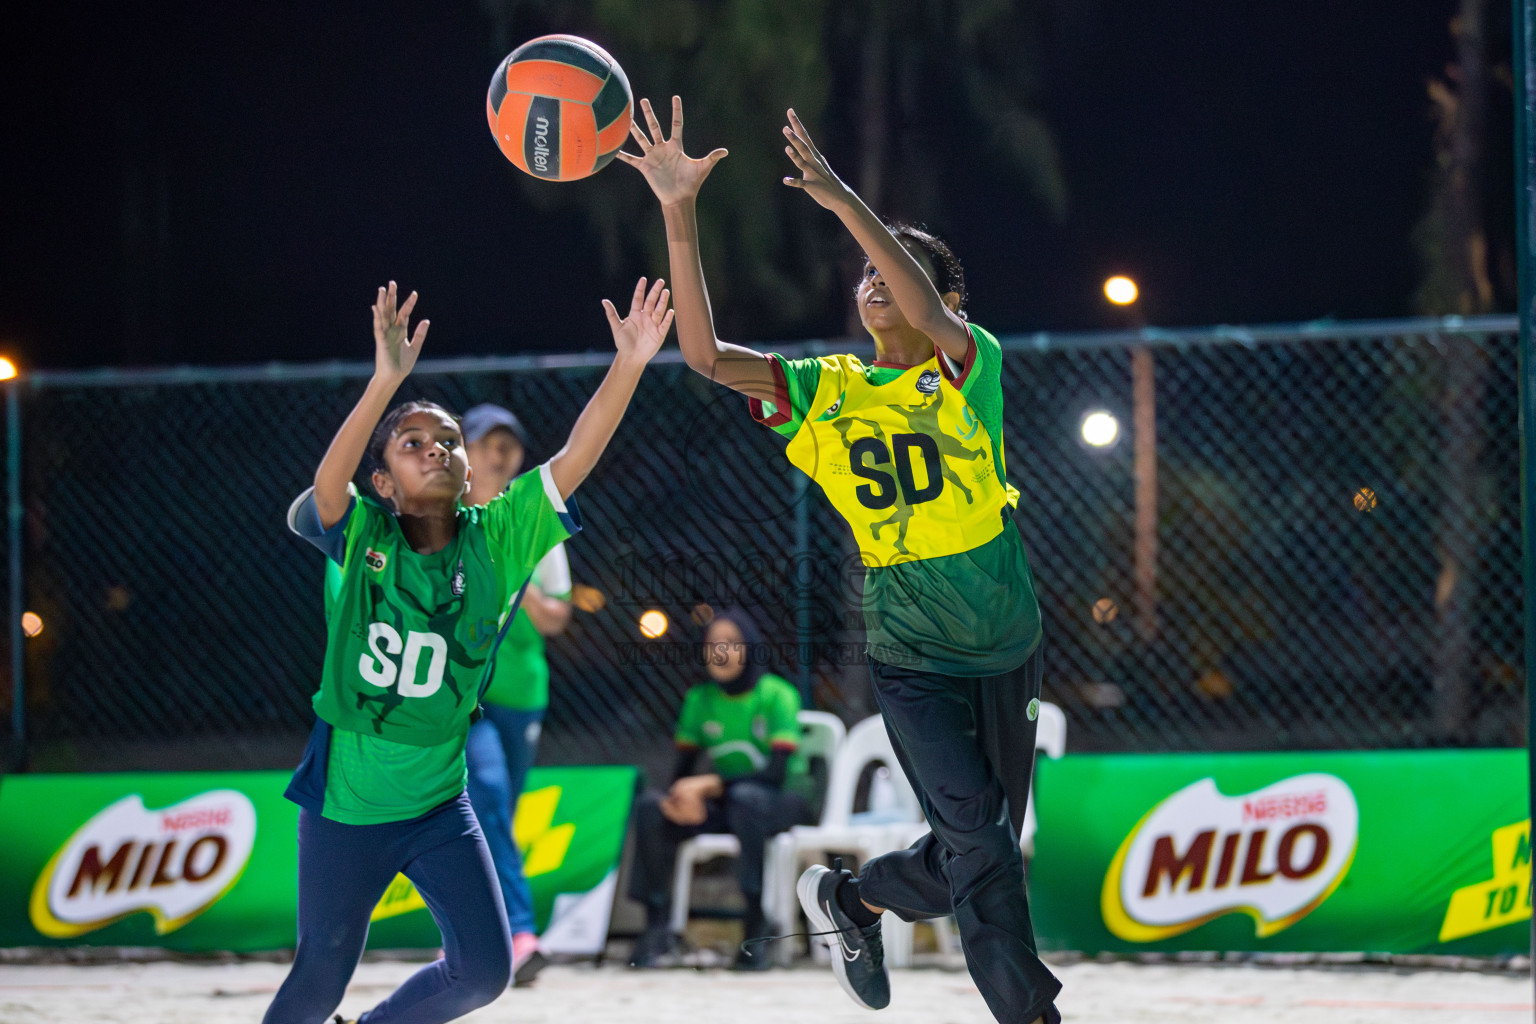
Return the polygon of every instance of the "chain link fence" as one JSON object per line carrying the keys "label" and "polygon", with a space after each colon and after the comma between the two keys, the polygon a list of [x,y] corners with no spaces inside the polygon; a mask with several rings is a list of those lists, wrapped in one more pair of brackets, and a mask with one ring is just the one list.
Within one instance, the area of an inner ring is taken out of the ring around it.
{"label": "chain link fence", "polygon": [[[1005,338],[1006,456],[1042,601],[1047,638],[1046,696],[1066,710],[1074,750],[1342,748],[1524,743],[1515,322],[1508,318]],[[303,746],[324,643],[320,555],[285,529],[284,515],[363,385],[367,364],[244,369],[38,374],[16,385],[21,430],[6,436],[22,467],[24,605],[42,630],[25,641],[24,706],[2,695],[9,762],[44,770],[288,767]],[[857,607],[859,558],[845,527],[784,456],[782,439],[750,421],[743,399],[690,372],[671,352],[648,371],[617,439],[578,495],[587,529],[567,547],[582,599],[567,633],[549,642],[553,697],[540,756],[554,762],[663,760],[683,690],[703,677],[696,648],[708,610],[740,605],[763,625],[775,664],[817,705],[853,719],[872,712]],[[607,358],[574,356],[423,362],[401,396],[433,398],[455,411],[489,400],[516,410],[530,429],[532,461],[551,456],[603,374]],[[1120,427],[1113,444],[1088,444],[1084,417],[1106,412]],[[637,619],[654,607],[670,618],[664,636],[643,637]],[[820,342],[781,347],[789,355],[833,350]]]}

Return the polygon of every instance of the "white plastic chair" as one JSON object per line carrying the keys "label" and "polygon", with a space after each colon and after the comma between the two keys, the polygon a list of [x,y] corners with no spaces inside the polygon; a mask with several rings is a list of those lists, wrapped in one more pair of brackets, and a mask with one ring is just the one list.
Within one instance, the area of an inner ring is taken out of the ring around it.
{"label": "white plastic chair", "polygon": [[[686,929],[690,908],[692,879],[697,865],[722,857],[740,857],[740,844],[736,836],[728,833],[705,833],[680,843],[675,863],[672,906],[670,926],[673,933],[680,934]],[[819,756],[825,759],[830,769],[846,736],[846,728],[836,716],[825,712],[806,710],[798,713],[801,735],[799,752],[808,758]]]}
{"label": "white plastic chair", "polygon": [[[862,720],[850,730],[832,766],[820,824],[813,826],[797,826],[775,836],[770,843],[765,865],[764,911],[782,928],[797,920],[798,904],[794,887],[806,856],[833,853],[850,854],[862,862],[895,848],[900,837],[922,821],[919,803],[897,761],[880,715]],[[859,780],[869,765],[879,763],[887,765],[893,800],[892,814],[900,821],[859,822],[852,811]],[[780,963],[788,962],[794,953],[789,943],[782,942],[777,953]],[[909,930],[906,945],[910,959],[910,925],[892,917],[896,931]]]}
{"label": "white plastic chair", "polygon": [[[1042,701],[1039,705],[1035,749],[1052,759],[1059,759],[1065,754],[1067,721],[1064,714],[1058,705]],[[1033,790],[1033,773],[1031,779],[1031,788],[1021,832],[1021,849],[1026,860],[1034,858],[1034,837],[1038,827]]]}

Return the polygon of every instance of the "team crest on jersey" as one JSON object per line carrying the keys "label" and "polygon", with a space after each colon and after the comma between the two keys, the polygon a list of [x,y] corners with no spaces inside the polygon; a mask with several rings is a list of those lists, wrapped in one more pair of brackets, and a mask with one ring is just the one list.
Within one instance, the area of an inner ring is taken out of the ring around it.
{"label": "team crest on jersey", "polygon": [[707,721],[702,725],[702,730],[707,737],[713,740],[716,740],[722,737],[724,731],[722,723],[717,721]]}
{"label": "team crest on jersey", "polygon": [[365,552],[364,561],[366,566],[377,573],[383,571],[387,563],[388,559],[385,553],[369,548]]}
{"label": "team crest on jersey", "polygon": [[845,393],[839,395],[837,399],[818,417],[818,421],[829,421],[836,417],[840,410],[846,395]]}
{"label": "team crest on jersey", "polygon": [[466,575],[463,561],[460,559],[458,563],[456,571],[451,582],[451,591],[454,596],[462,596],[464,591]]}
{"label": "team crest on jersey", "polygon": [[940,375],[937,370],[925,370],[920,375],[916,383],[917,390],[922,393],[930,395],[938,391],[940,383]]}
{"label": "team crest on jersey", "polygon": [[[959,435],[961,440],[968,441],[975,436],[980,427],[980,422],[970,408],[971,407],[962,405],[962,424],[966,429]],[[990,472],[990,468],[985,471]]]}

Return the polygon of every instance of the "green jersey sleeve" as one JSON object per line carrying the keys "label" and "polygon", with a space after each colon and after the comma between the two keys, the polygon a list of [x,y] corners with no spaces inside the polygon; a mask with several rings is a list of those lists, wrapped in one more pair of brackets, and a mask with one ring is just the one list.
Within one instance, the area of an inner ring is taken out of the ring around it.
{"label": "green jersey sleeve", "polygon": [[800,428],[817,392],[825,365],[817,358],[788,359],[776,353],[768,353],[764,357],[769,362],[774,378],[774,396],[772,400],[749,399],[749,407],[753,418],[786,437],[792,437]]}
{"label": "green jersey sleeve", "polygon": [[948,382],[974,404],[978,392],[985,393],[998,392],[1000,403],[1002,357],[1000,345],[996,338],[984,329],[974,324],[967,324],[971,339],[964,362],[958,365],[940,350],[937,354],[941,371]]}
{"label": "green jersey sleeve", "polygon": [[504,492],[486,504],[482,512],[486,541],[493,557],[505,565],[505,570],[514,587],[527,578],[545,555],[556,545],[581,529],[580,515],[574,499],[562,499],[552,477],[549,466],[546,462],[536,470],[519,476]]}
{"label": "green jersey sleeve", "polygon": [[[994,462],[1001,482],[1007,487],[1003,441],[1003,393],[1001,379],[1002,355],[1000,344],[992,334],[975,324],[967,324],[971,339],[964,363],[958,366],[942,352],[938,352],[938,362],[946,382],[958,390],[972,414],[985,428],[991,440]],[[1010,489],[1010,502],[1016,500],[1018,494]]]}
{"label": "green jersey sleeve", "polygon": [[702,732],[702,689],[696,686],[689,689],[685,696],[682,709],[680,713],[674,738],[675,744],[680,748],[697,749],[704,747],[704,740]]}
{"label": "green jersey sleeve", "polygon": [[764,711],[767,728],[767,739],[771,749],[794,750],[798,748],[800,736],[799,713],[802,707],[798,690],[786,680],[776,676],[768,676],[762,682],[773,684],[764,705]]}

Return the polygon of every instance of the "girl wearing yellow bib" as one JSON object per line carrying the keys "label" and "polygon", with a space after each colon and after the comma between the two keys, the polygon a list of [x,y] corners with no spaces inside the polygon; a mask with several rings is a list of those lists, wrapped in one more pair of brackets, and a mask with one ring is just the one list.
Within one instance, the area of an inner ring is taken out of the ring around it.
{"label": "girl wearing yellow bib", "polygon": [[972,976],[997,1020],[1056,1023],[1060,984],[1036,955],[1017,840],[1029,789],[1040,681],[1040,617],[1027,558],[1014,518],[1020,495],[1005,477],[999,347],[994,336],[966,321],[961,266],[943,241],[912,227],[887,228],[831,170],[792,110],[784,130],[786,153],[803,176],[783,179],[837,215],[868,255],[855,295],[861,322],[875,339],[876,359],[867,366],[852,355],[792,360],[723,342],[716,336],[700,261],[695,204],[700,186],[726,150],[693,159],[682,152],[682,102],[674,96],[671,134],[666,137],[648,101],[641,101],[649,132],[632,128],[643,155],[618,154],[642,172],[664,208],[680,346],[691,368],[748,396],[753,416],[788,439],[787,457],[816,481],[855,534],[866,570],[863,605],[873,688],[899,761],[921,800],[932,831],[910,849],[870,860],[861,876],[817,866],[802,875],[797,891],[813,930],[823,933],[839,983],[858,1004],[877,1010],[890,1001],[878,916],[888,910],[909,921],[954,914]]}

